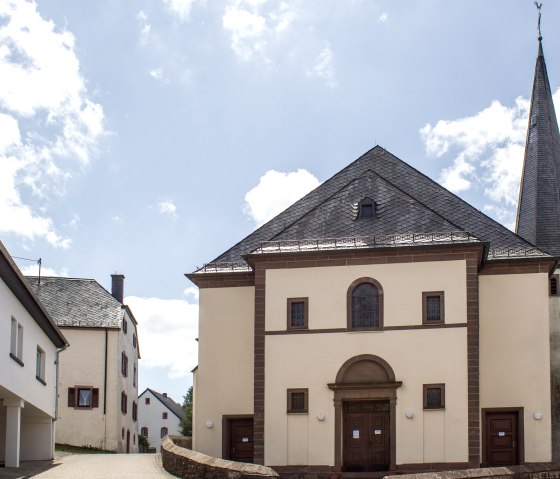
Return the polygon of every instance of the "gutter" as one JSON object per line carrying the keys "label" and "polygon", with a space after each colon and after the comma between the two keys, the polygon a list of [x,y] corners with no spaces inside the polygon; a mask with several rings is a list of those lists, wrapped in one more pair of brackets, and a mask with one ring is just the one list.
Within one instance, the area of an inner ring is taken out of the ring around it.
{"label": "gutter", "polygon": [[108,352],[108,329],[105,329],[105,351],[104,374],[104,390],[103,388],[104,394],[103,404],[104,426],[104,443],[105,449],[107,446],[107,423],[106,412],[107,390],[107,374]]}
{"label": "gutter", "polygon": [[56,371],[55,392],[56,396],[55,407],[55,415],[54,420],[55,422],[58,418],[58,414],[59,388],[59,371],[60,353],[67,349],[68,345],[65,345],[65,346],[59,349],[57,349],[56,356]]}

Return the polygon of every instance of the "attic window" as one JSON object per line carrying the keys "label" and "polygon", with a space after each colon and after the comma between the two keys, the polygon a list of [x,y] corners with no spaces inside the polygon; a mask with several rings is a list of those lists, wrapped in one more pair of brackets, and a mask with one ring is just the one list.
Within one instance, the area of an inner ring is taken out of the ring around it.
{"label": "attic window", "polygon": [[375,218],[377,211],[377,206],[375,202],[370,198],[366,196],[358,205],[358,211],[357,218]]}

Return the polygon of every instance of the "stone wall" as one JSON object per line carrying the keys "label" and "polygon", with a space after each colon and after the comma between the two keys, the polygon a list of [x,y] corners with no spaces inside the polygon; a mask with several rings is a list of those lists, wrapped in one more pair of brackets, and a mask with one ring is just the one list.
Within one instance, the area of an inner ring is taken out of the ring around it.
{"label": "stone wall", "polygon": [[460,470],[411,474],[388,475],[383,479],[481,479],[496,479],[500,478],[509,479],[560,479],[560,464],[548,463],[539,463],[516,466],[484,468]]}
{"label": "stone wall", "polygon": [[161,450],[163,467],[170,473],[184,479],[190,478],[219,479],[276,479],[279,477],[277,473],[268,467],[260,465],[236,462],[211,457],[204,454],[181,447],[173,442],[185,443],[185,442],[176,436],[166,436],[162,441],[162,446]]}

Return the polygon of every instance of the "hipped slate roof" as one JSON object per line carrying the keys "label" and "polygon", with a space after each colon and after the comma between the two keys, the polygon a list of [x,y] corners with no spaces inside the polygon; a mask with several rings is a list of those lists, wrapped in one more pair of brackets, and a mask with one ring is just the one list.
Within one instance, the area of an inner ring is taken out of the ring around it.
{"label": "hipped slate roof", "polygon": [[[479,240],[488,243],[490,251],[498,249],[525,251],[534,247],[522,238],[473,207],[380,146],[376,146],[304,197],[215,259],[212,263],[241,262],[243,255],[253,251],[266,241],[371,236],[401,233],[439,233],[463,231],[471,234]],[[367,196],[378,204],[378,218],[355,220],[357,203]]]}
{"label": "hipped slate roof", "polygon": [[149,391],[161,402],[174,414],[180,419],[184,418],[185,412],[181,405],[177,403],[171,398],[160,393],[148,387],[143,393],[138,396],[140,397],[147,391]]}
{"label": "hipped slate roof", "polygon": [[560,256],[560,137],[540,36],[539,38],[539,49],[536,63],[526,144],[524,164],[519,201],[516,232],[522,237],[553,255]]}
{"label": "hipped slate roof", "polygon": [[122,323],[124,312],[122,305],[112,295],[93,279],[82,279],[58,277],[41,277],[39,282],[39,277],[26,277],[28,283],[35,292],[59,326],[68,327],[87,327],[120,328]]}

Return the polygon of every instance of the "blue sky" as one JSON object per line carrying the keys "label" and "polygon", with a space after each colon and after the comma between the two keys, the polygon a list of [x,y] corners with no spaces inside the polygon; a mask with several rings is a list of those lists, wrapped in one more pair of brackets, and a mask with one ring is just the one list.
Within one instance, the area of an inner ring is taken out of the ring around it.
{"label": "blue sky", "polygon": [[[43,259],[44,273],[95,279],[109,289],[111,272],[125,273],[125,295],[140,323],[140,388],[150,386],[179,400],[192,382],[190,371],[196,364],[197,291],[183,275],[211,260],[275,214],[378,143],[506,225],[513,227],[532,79],[537,50],[536,11],[532,0],[439,0],[155,0],[149,1],[5,0],[0,3],[0,238],[13,256]],[[560,86],[560,41],[558,1],[543,5],[543,44],[553,92]],[[30,275],[37,270],[31,262],[17,262]]]}

